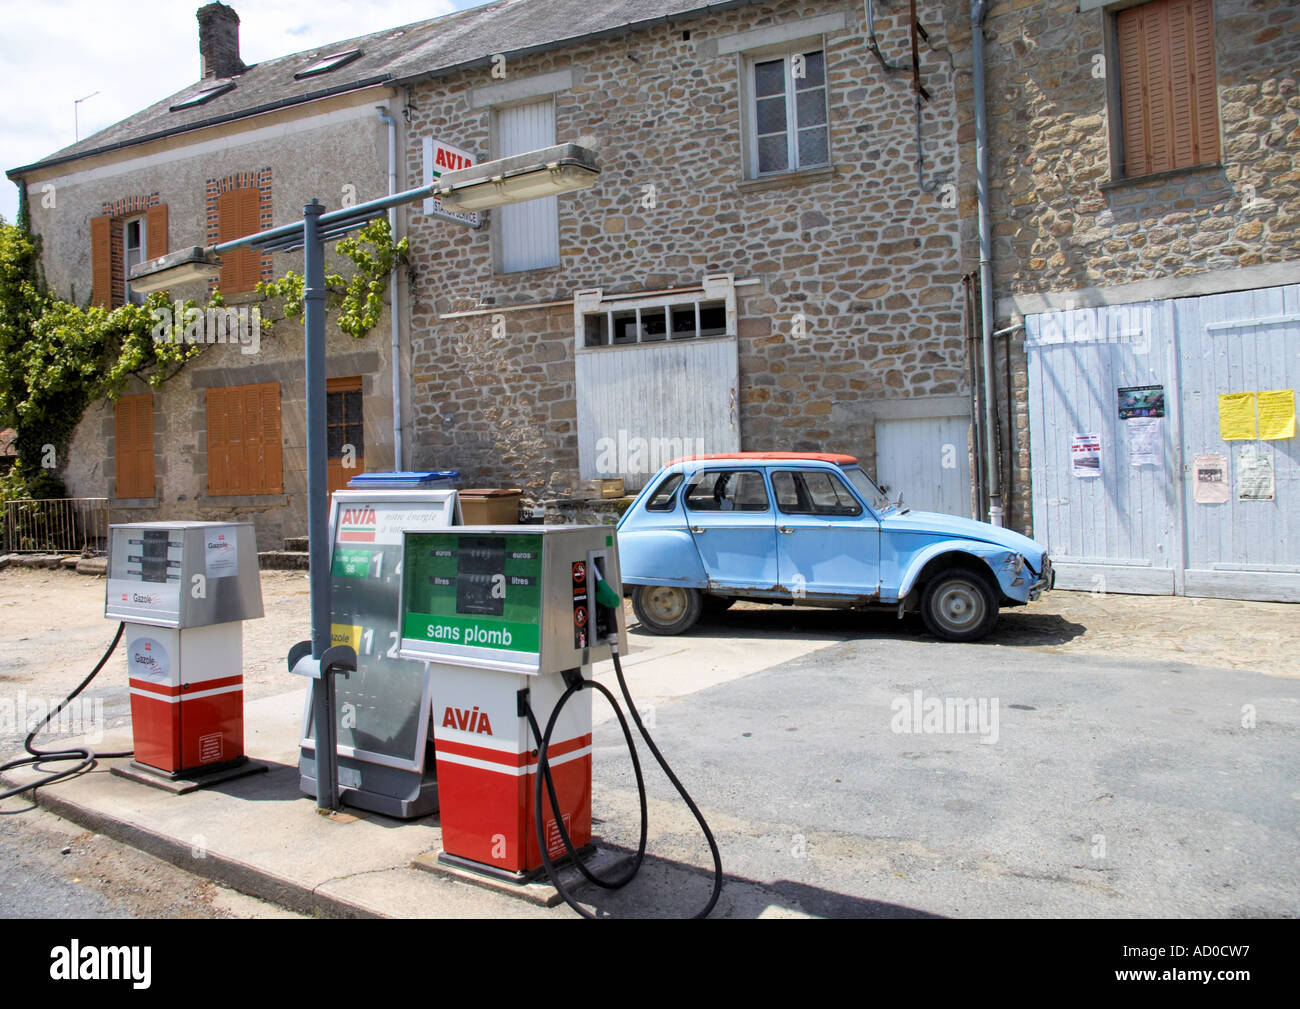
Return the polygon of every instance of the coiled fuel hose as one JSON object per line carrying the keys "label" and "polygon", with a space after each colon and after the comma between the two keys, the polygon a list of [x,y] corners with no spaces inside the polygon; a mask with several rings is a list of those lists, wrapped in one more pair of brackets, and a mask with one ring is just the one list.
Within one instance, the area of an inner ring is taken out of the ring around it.
{"label": "coiled fuel hose", "polygon": [[[561,817],[555,816],[556,830],[572,863],[586,880],[602,888],[611,890],[623,887],[637,875],[645,856],[647,833],[647,796],[636,747],[622,710],[612,692],[596,681],[577,676],[572,678],[554,708],[543,733],[529,705],[526,709],[526,715],[538,744],[538,769],[535,799],[535,817],[540,855],[551,882],[569,906],[585,919],[598,918],[579,904],[564,885],[548,853],[544,825],[543,784],[553,810],[561,809],[550,769],[548,754],[551,737],[564,706],[572,696],[584,689],[593,689],[606,697],[618,718],[632,759],[640,805],[640,836],[637,851],[628,870],[615,879],[603,879],[595,875],[580,859]],[[706,918],[717,904],[723,880],[723,873],[719,849],[711,830],[695,802],[661,753],[641,719],[630,693],[619,659],[617,635],[612,635],[610,641],[613,662],[620,688],[632,718],[659,765],[679,793],[699,824],[710,847],[714,865],[714,881],[710,896],[705,906],[692,917]],[[607,587],[598,574],[598,589]]]}
{"label": "coiled fuel hose", "polygon": [[33,728],[26,738],[24,747],[31,756],[12,760],[0,765],[0,773],[17,767],[62,761],[77,760],[76,766],[60,771],[43,771],[45,776],[34,781],[0,792],[0,800],[48,785],[81,772],[93,765],[98,757],[110,758],[132,756],[133,750],[97,754],[88,746],[73,747],[61,750],[39,750],[33,746],[33,740],[54,718],[65,707],[82,692],[99,673],[117,647],[124,633],[125,623],[119,623],[116,633],[110,645],[89,675]]}

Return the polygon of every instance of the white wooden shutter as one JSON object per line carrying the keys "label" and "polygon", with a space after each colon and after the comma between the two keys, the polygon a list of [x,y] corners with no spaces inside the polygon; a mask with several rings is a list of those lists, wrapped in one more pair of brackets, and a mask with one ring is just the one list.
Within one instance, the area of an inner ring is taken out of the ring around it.
{"label": "white wooden shutter", "polygon": [[[511,272],[559,266],[558,204],[556,196],[542,199],[502,207],[495,211],[502,272]],[[555,145],[555,117],[553,102],[549,98],[544,101],[500,109],[497,113],[498,157],[505,157]]]}

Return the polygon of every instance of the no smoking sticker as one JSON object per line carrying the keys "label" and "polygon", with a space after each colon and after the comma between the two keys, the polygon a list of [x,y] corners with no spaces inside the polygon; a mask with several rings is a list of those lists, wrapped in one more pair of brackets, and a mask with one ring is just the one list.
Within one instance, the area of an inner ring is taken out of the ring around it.
{"label": "no smoking sticker", "polygon": [[586,571],[584,562],[576,562],[572,565],[573,579],[576,582],[584,582],[586,577]]}
{"label": "no smoking sticker", "polygon": [[575,608],[574,613],[574,620],[576,625],[580,627],[585,625],[587,622],[587,611],[585,607],[580,606]]}

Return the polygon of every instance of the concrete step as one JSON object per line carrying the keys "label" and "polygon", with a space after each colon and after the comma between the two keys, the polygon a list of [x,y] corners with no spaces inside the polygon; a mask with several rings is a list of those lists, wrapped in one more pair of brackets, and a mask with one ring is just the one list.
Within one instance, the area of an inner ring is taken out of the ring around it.
{"label": "concrete step", "polygon": [[259,552],[259,567],[264,570],[307,570],[309,566],[309,555],[306,551],[282,550],[280,551],[267,551]]}
{"label": "concrete step", "polygon": [[284,551],[293,552],[305,552],[309,549],[307,536],[301,536],[299,537],[288,537],[284,539],[283,544]]}

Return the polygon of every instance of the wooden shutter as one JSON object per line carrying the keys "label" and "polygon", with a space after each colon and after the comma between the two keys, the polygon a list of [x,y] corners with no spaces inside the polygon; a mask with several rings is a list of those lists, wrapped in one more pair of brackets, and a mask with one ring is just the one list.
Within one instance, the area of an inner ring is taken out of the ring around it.
{"label": "wooden shutter", "polygon": [[153,394],[121,397],[116,406],[114,451],[115,457],[116,497],[121,498],[152,498],[155,494],[153,413]]}
{"label": "wooden shutter", "polygon": [[149,208],[146,213],[146,255],[150,258],[156,258],[165,254],[169,251],[168,244],[168,210],[167,205],[163,204]]}
{"label": "wooden shutter", "polygon": [[1158,0],[1120,12],[1116,17],[1116,37],[1119,60],[1120,108],[1126,176],[1133,177],[1213,162],[1219,155],[1216,78],[1211,0]]}
{"label": "wooden shutter", "polygon": [[112,295],[112,277],[111,216],[93,217],[90,222],[92,281],[92,292],[91,303],[107,308],[111,307]]}
{"label": "wooden shutter", "polygon": [[208,452],[208,492],[210,496],[283,493],[281,435],[280,390],[277,382],[209,390],[206,397]]}
{"label": "wooden shutter", "polygon": [[[255,188],[243,188],[228,191],[219,195],[217,202],[218,220],[218,242],[225,242],[260,231],[260,191]],[[241,249],[221,255],[223,265],[219,281],[219,289],[224,293],[239,293],[253,290],[261,277],[261,254],[254,250]]]}

